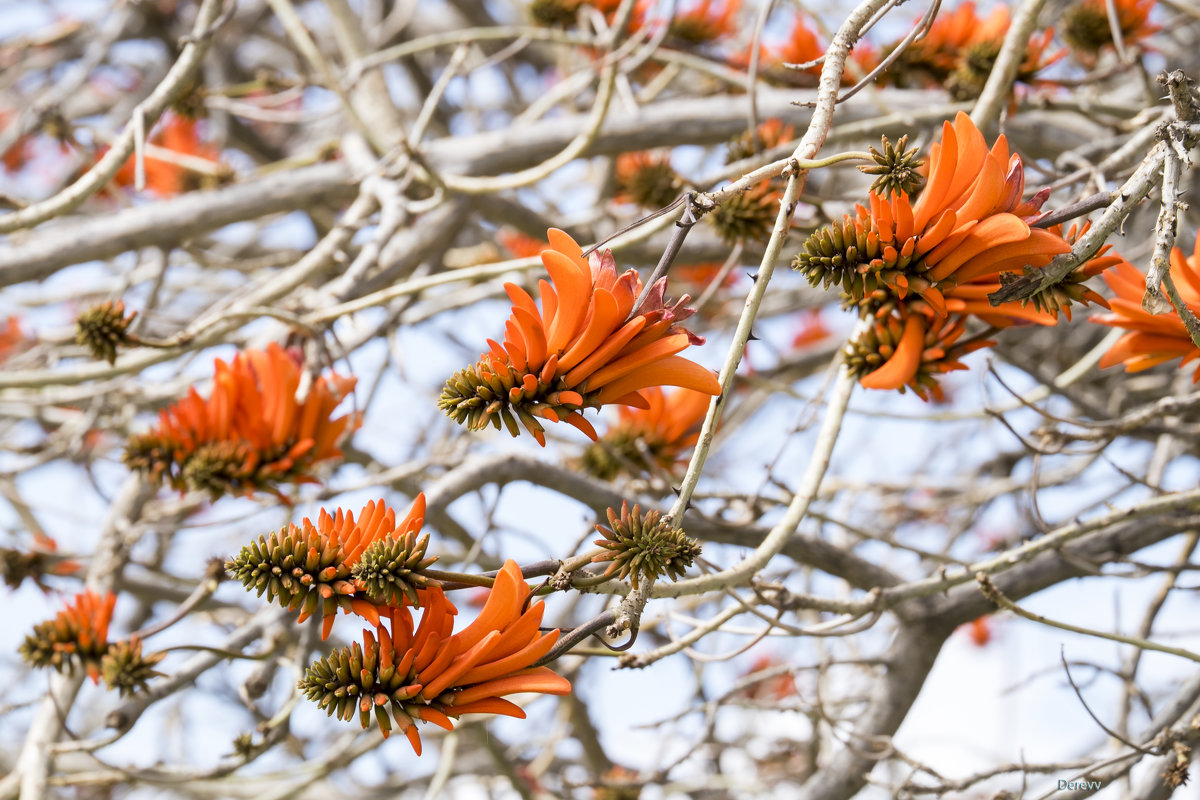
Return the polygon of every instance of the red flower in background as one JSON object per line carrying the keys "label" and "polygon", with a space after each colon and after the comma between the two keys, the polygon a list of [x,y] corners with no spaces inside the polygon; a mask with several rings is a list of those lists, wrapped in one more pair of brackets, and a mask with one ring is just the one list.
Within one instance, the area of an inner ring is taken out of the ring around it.
{"label": "red flower in background", "polygon": [[[762,702],[775,702],[795,696],[798,692],[794,676],[791,671],[779,671],[778,673],[760,680],[756,680],[739,694],[749,699]],[[784,668],[787,664],[775,655],[765,654],[756,657],[747,670],[741,676],[741,680],[753,679],[757,673]]]}
{"label": "red flower in background", "polygon": [[[771,60],[787,65],[806,64],[816,61],[825,55],[828,46],[814,29],[805,21],[804,17],[797,17],[784,43],[777,49],[769,51]],[[843,84],[850,85],[856,81],[855,68],[864,75],[876,66],[878,59],[869,43],[860,40],[851,51],[843,77]],[[819,79],[823,64],[816,64],[799,71],[789,68],[787,75],[805,75]]]}
{"label": "red flower in background", "polygon": [[[850,364],[866,388],[880,389],[912,388],[921,396],[941,396],[935,378],[937,373],[964,368],[957,358],[989,342],[962,339],[965,319],[972,316],[996,328],[1020,323],[1055,324],[1058,312],[1072,302],[1099,301],[1099,296],[1079,286],[1037,299],[1031,307],[1015,301],[993,307],[986,297],[999,289],[1002,272],[1041,268],[1072,247],[1059,228],[1045,229],[1031,227],[1045,195],[1023,202],[1024,172],[1020,156],[1010,154],[1003,135],[990,149],[970,118],[960,112],[953,122],[943,124],[942,141],[932,144],[928,161],[928,181],[915,204],[906,191],[890,191],[885,198],[872,191],[869,209],[859,206],[856,215],[811,235],[794,264],[815,285],[839,284],[848,297],[846,302],[877,318],[873,328],[849,347]],[[1079,282],[1115,262],[1112,256],[1095,260],[1071,277]],[[908,175],[912,162],[905,153],[890,168]]]}
{"label": "red flower in background", "polygon": [[[306,516],[299,525],[292,524],[245,547],[226,564],[226,570],[246,587],[291,610],[301,609],[297,622],[302,623],[311,616],[322,617],[322,640],[328,639],[339,607],[346,614],[355,613],[377,626],[380,620],[379,607],[394,599],[390,595],[384,600],[372,596],[365,581],[356,576],[356,569],[365,552],[380,543],[399,545],[405,557],[416,554],[413,566],[432,562],[423,558],[428,536],[417,543],[416,537],[423,525],[426,506],[424,494],[418,494],[404,518],[397,524],[395,512],[383,500],[368,502],[357,515],[338,508],[332,516],[322,509],[315,524]],[[407,574],[402,564],[393,565],[396,581],[404,581]]]}
{"label": "red flower in background", "polygon": [[984,616],[974,620],[966,625],[968,634],[973,644],[977,647],[983,647],[989,644],[993,637],[991,616]]}
{"label": "red flower in background", "polygon": [[[214,172],[224,172],[218,149],[200,140],[196,120],[168,113],[159,129],[148,138],[149,143],[178,154],[211,162]],[[170,197],[203,185],[205,176],[179,163],[147,154],[143,158],[145,173],[145,189],[162,197]],[[131,188],[135,186],[136,172],[135,158],[131,156],[114,175],[113,183],[122,187]]]}
{"label": "red flower in background", "polygon": [[[1191,339],[1183,322],[1175,311],[1156,315],[1145,311],[1141,304],[1146,285],[1146,275],[1127,261],[1123,261],[1102,276],[1114,294],[1110,301],[1111,313],[1092,316],[1091,321],[1128,330],[1104,356],[1098,364],[1102,369],[1122,363],[1128,372],[1142,371],[1179,357],[1181,368],[1200,356],[1200,350]],[[1200,235],[1198,235],[1191,256],[1185,257],[1182,250],[1175,248],[1171,251],[1169,272],[1182,300],[1193,313],[1200,313]],[[1193,381],[1200,381],[1200,366],[1193,375]]]}
{"label": "red flower in background", "polygon": [[[1101,51],[1115,46],[1111,23],[1108,14],[1108,0],[1082,0],[1068,7],[1062,15],[1062,37],[1074,50],[1077,56],[1087,65],[1092,65]],[[1155,5],[1155,0],[1112,0],[1122,41],[1125,46],[1144,46],[1144,40],[1162,28],[1149,22],[1149,16]]]}
{"label": "red flower in background", "polygon": [[108,649],[108,630],[117,596],[110,592],[102,596],[88,590],[79,594],[52,620],[38,624],[20,647],[22,657],[35,667],[53,666],[59,672],[69,671],[75,666],[81,666],[94,683],[98,683],[101,671],[101,660]]}
{"label": "red flower in background", "polygon": [[4,361],[23,346],[25,338],[21,328],[20,318],[13,315],[0,322],[0,362]]}
{"label": "red flower in background", "polygon": [[385,737],[397,726],[420,756],[422,745],[416,721],[428,722],[452,731],[453,719],[472,712],[525,718],[524,710],[504,697],[525,692],[562,695],[570,692],[570,682],[547,668],[530,666],[547,654],[560,635],[557,630],[542,635],[539,628],[545,610],[542,602],[527,605],[531,592],[514,560],[505,562],[478,617],[461,631],[453,633],[455,608],[440,589],[429,589],[418,626],[407,607],[390,608],[377,632],[364,631],[362,647],[355,643],[313,663],[300,683],[300,689],[330,715],[349,721],[356,713],[364,730],[375,720]]}
{"label": "red flower in background", "polygon": [[696,443],[711,400],[711,395],[687,389],[680,389],[667,393],[657,386],[642,391],[648,402],[648,408],[619,407],[617,420],[598,441],[588,447],[583,456],[583,466],[589,473],[608,480],[628,467],[638,471],[653,468],[673,472],[681,466],[681,460],[687,458]]}
{"label": "red flower in background", "polygon": [[536,257],[549,247],[548,243],[525,234],[519,231],[509,228],[504,228],[497,232],[497,240],[502,247],[510,253],[512,257],[519,258]]}

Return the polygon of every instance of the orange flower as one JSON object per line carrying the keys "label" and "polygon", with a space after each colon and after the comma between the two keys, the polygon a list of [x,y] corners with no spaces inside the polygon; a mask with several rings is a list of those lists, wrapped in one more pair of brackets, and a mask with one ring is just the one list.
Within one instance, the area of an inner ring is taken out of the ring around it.
{"label": "orange flower", "polygon": [[990,643],[993,635],[990,618],[989,616],[984,616],[974,620],[967,624],[968,633],[973,644],[978,647],[983,647]]}
{"label": "orange flower", "polygon": [[[1029,307],[1013,301],[994,308],[986,297],[1000,288],[1000,273],[1042,267],[1072,247],[1059,228],[1043,229],[1029,226],[1045,197],[1042,193],[1023,203],[1024,173],[1020,156],[1010,155],[1003,135],[990,149],[968,116],[960,112],[953,123],[944,123],[942,141],[932,145],[928,161],[928,181],[916,204],[904,193],[870,194],[870,209],[859,206],[856,215],[812,235],[795,263],[813,285],[839,283],[848,296],[845,302],[878,319],[875,329],[851,347],[851,363],[867,388],[894,389],[910,386],[925,398],[924,388],[939,396],[932,375],[963,367],[956,358],[968,351],[955,344],[965,330],[960,323],[971,315],[996,328],[1023,322],[1054,325],[1058,311],[1072,300],[1083,302],[1100,299],[1086,290],[1070,290]],[[1111,257],[1091,263],[1077,277],[1082,280],[1112,263]],[[970,350],[984,345],[972,342]]]}
{"label": "orange flower", "polygon": [[249,494],[258,489],[278,495],[279,482],[315,482],[310,470],[318,462],[342,457],[336,443],[351,426],[351,415],[330,420],[331,413],[353,387],[356,379],[335,375],[315,379],[302,403],[295,398],[301,377],[301,366],[280,345],[272,343],[265,351],[248,350],[238,354],[230,365],[219,359],[215,363],[214,389],[206,400],[192,388],[186,397],[160,412],[158,424],[150,432],[131,437],[125,453],[125,463],[155,482],[167,481],[173,488],[207,490],[215,497],[228,492]]}
{"label": "orange flower", "polygon": [[779,118],[769,118],[761,123],[753,132],[747,131],[729,141],[726,160],[727,165],[752,156],[791,141],[794,137],[794,126],[784,124]]}
{"label": "orange flower", "polygon": [[903,87],[932,87],[942,85],[957,69],[961,54],[965,52],[972,37],[981,22],[975,11],[975,4],[969,1],[960,4],[952,11],[943,10],[934,20],[924,37],[910,44],[888,70],[880,76],[880,81]]}
{"label": "orange flower", "polygon": [[[738,693],[749,700],[764,702],[780,701],[796,695],[798,691],[793,672],[779,670],[786,667],[786,662],[773,654],[765,654],[755,658],[748,669],[742,674],[740,682],[753,681]],[[756,674],[770,670],[775,673],[769,677],[756,680]]]}
{"label": "orange flower", "polygon": [[[997,5],[988,17],[974,27],[965,48],[960,54],[958,66],[944,85],[958,98],[971,98],[979,95],[994,67],[1005,37],[1011,24],[1011,15],[1008,5]],[[1065,50],[1049,55],[1046,51],[1053,37],[1053,29],[1048,29],[1039,34],[1034,34],[1028,41],[1022,62],[1018,69],[1016,81],[1027,84],[1041,83],[1037,78],[1038,73],[1063,57]]]}
{"label": "orange flower", "polygon": [[539,256],[541,252],[547,249],[548,245],[545,241],[540,241],[519,231],[509,228],[504,228],[497,232],[497,241],[515,258],[522,258]]}
{"label": "orange flower", "polygon": [[[997,5],[987,18],[979,18],[974,2],[964,2],[951,11],[939,14],[924,37],[910,44],[889,69],[880,76],[881,82],[903,87],[929,87],[944,86],[957,96],[970,97],[977,95],[993,68],[1004,38],[1011,23],[1010,9],[1005,5]],[[1062,53],[1047,55],[1045,51],[1054,35],[1051,29],[1031,37],[1017,76],[1018,82],[1033,83],[1037,73],[1062,57]]]}
{"label": "orange flower", "polygon": [[21,347],[24,341],[24,336],[21,329],[19,317],[13,315],[0,322],[0,361],[4,361]]}
{"label": "orange flower", "polygon": [[645,208],[658,209],[669,205],[677,200],[683,188],[683,182],[671,166],[668,152],[656,154],[646,151],[621,153],[617,158],[615,173],[617,189],[616,201],[632,203]]}
{"label": "orange flower", "polygon": [[695,312],[683,306],[688,296],[668,305],[665,300],[666,278],[655,283],[641,307],[633,308],[643,287],[635,269],[619,275],[610,251],[592,255],[590,264],[577,243],[563,232],[552,228],[548,233],[551,248],[541,255],[553,283],[540,280],[541,310],[526,291],[511,282],[504,285],[513,306],[503,345],[492,340],[478,363],[450,377],[438,403],[450,417],[476,431],[491,423],[498,431],[503,424],[514,438],[519,432],[517,420],[544,446],[544,429],[537,418],[574,425],[595,441],[595,430],[579,411],[612,403],[647,407],[648,401],[641,391],[653,386],[674,385],[713,395],[721,392],[713,372],[676,354],[690,346],[704,342],[679,324]]}
{"label": "orange flower", "polygon": [[669,36],[690,45],[700,45],[710,43],[735,33],[737,29],[736,13],[740,10],[741,0],[701,0],[685,10],[677,10],[669,25]]}
{"label": "orange flower", "polygon": [[[196,121],[173,114],[167,114],[161,129],[149,137],[150,143],[177,153],[213,162],[213,168],[221,168],[218,148],[201,142],[196,129]],[[145,173],[145,189],[162,197],[170,197],[201,186],[203,176],[177,163],[147,155],[143,158]],[[114,175],[113,184],[124,187],[133,187],[135,183],[135,159],[131,156]]]}
{"label": "orange flower", "polygon": [[82,666],[94,683],[98,683],[101,660],[108,649],[107,634],[117,596],[110,592],[102,596],[88,590],[80,594],[51,620],[38,624],[20,647],[22,657],[35,667],[53,666],[58,672],[69,671],[75,663]]}
{"label": "orange flower", "polygon": [[[771,53],[772,60],[785,64],[802,64],[816,61],[825,55],[828,45],[823,42],[816,31],[808,25],[803,17],[798,17],[793,24],[787,39],[779,48]],[[870,71],[877,63],[877,58],[870,45],[865,42],[859,42],[850,53],[849,62],[864,74]],[[823,65],[817,64],[800,71],[788,69],[788,75],[805,75],[819,79]],[[857,77],[848,69],[843,76],[843,83],[848,85],[854,83]]]}
{"label": "orange flower", "polygon": [[[1063,38],[1087,64],[1091,64],[1102,50],[1114,46],[1112,30],[1107,11],[1107,0],[1081,0],[1067,8],[1063,15]],[[1114,0],[1115,10],[1123,44],[1127,46],[1141,44],[1143,40],[1158,31],[1161,27],[1149,23],[1148,18],[1156,0]]]}
{"label": "orange flower", "polygon": [[[803,17],[799,17],[793,24],[787,40],[776,53],[777,59],[786,64],[799,64],[812,62],[820,58],[825,54],[826,46],[820,41],[816,32],[807,25]],[[804,73],[820,78],[821,70],[821,65],[805,68]]]}
{"label": "orange flower", "polygon": [[[692,287],[705,288],[719,276],[725,264],[717,262],[709,262],[694,264],[677,264],[672,267],[671,276]],[[740,274],[732,268],[722,280],[721,287],[726,288],[734,285],[739,280]]]}
{"label": "orange flower", "polygon": [[455,608],[440,589],[429,589],[420,622],[416,627],[407,607],[389,608],[386,625],[378,626],[375,634],[364,632],[363,645],[353,644],[313,663],[299,685],[305,695],[330,715],[349,721],[357,710],[361,727],[369,727],[373,716],[385,738],[396,724],[419,756],[423,747],[415,721],[429,722],[452,731],[452,719],[468,713],[486,713],[525,718],[523,709],[503,697],[523,692],[564,695],[570,692],[570,682],[547,668],[530,666],[547,654],[560,635],[557,630],[544,635],[539,630],[545,603],[526,604],[531,594],[515,561],[505,562],[478,617],[459,632],[453,634]]}
{"label": "orange flower", "polygon": [[[1123,363],[1128,372],[1142,371],[1176,358],[1181,358],[1180,368],[1199,357],[1200,350],[1191,339],[1182,320],[1175,311],[1154,316],[1143,309],[1141,303],[1146,285],[1146,275],[1128,262],[1123,261],[1103,275],[1114,295],[1110,301],[1112,313],[1092,316],[1091,321],[1110,326],[1123,328],[1128,331],[1103,357],[1099,363],[1101,369]],[[1198,235],[1191,256],[1186,258],[1180,248],[1174,248],[1170,255],[1170,275],[1185,305],[1195,313],[1200,313],[1200,235]],[[1193,375],[1193,381],[1200,381],[1200,366]]]}
{"label": "orange flower", "polygon": [[[322,639],[328,639],[338,608],[347,614],[354,613],[379,626],[379,600],[371,597],[366,585],[355,573],[365,551],[379,543],[397,543],[418,554],[415,562],[422,562],[428,535],[417,543],[416,536],[423,524],[426,506],[424,494],[418,494],[405,517],[397,525],[395,512],[381,500],[369,502],[361,511],[356,523],[354,515],[339,508],[332,517],[322,509],[315,526],[309,518],[252,542],[226,563],[226,571],[246,587],[291,610],[300,609],[299,624],[314,615],[322,616]],[[397,580],[405,580],[404,567],[402,563],[394,569]]]}
{"label": "orange flower", "polygon": [[669,472],[675,470],[698,440],[699,432],[710,403],[710,395],[688,389],[680,389],[668,394],[658,387],[650,387],[643,392],[648,402],[648,409],[622,407],[618,411],[618,421],[583,454],[583,466],[590,473],[607,481],[627,466],[645,470],[653,465]]}

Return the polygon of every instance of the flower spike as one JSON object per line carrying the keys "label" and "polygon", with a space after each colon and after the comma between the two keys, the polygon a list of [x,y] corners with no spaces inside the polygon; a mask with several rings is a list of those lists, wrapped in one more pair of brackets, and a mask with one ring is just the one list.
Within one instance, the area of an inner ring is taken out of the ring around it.
{"label": "flower spike", "polygon": [[420,625],[414,628],[412,618],[404,609],[392,608],[374,634],[364,631],[362,645],[357,642],[312,663],[300,683],[299,689],[329,715],[348,721],[356,716],[364,729],[376,723],[385,738],[397,728],[406,736],[418,756],[423,747],[416,722],[429,722],[450,731],[454,719],[468,713],[490,713],[524,718],[523,709],[503,697],[516,693],[530,692],[560,695],[570,693],[570,682],[545,667],[530,666],[547,654],[558,638],[558,630],[543,635],[539,628],[545,607],[541,602],[525,606],[531,592],[515,562],[505,562],[478,618],[460,632],[452,634],[454,609],[440,588],[429,589]]}
{"label": "flower spike", "polygon": [[353,387],[356,379],[337,376],[316,378],[302,403],[295,396],[301,377],[301,365],[279,345],[273,343],[265,350],[248,350],[238,354],[231,363],[216,360],[213,390],[206,400],[191,388],[186,397],[160,412],[158,424],[150,432],[130,437],[124,457],[125,464],[157,483],[164,481],[177,490],[206,490],[215,498],[228,493],[248,495],[259,489],[279,495],[279,483],[315,481],[311,471],[316,463],[342,457],[336,443],[358,423],[351,415],[331,419],[331,414]]}
{"label": "flower spike", "polygon": [[551,246],[541,257],[553,283],[541,281],[541,309],[523,289],[511,283],[504,286],[513,304],[503,344],[489,340],[489,352],[482,354],[478,363],[456,373],[447,382],[438,404],[449,417],[475,431],[490,425],[517,437],[522,426],[544,447],[544,422],[568,422],[594,441],[597,433],[580,411],[608,404],[647,406],[643,389],[670,384],[714,396],[721,390],[714,373],[676,354],[703,341],[679,324],[695,312],[685,306],[687,295],[670,304],[665,297],[665,281],[656,283],[641,306],[633,307],[643,288],[635,269],[619,275],[609,250],[584,259],[580,246],[564,232],[552,229],[547,233]]}

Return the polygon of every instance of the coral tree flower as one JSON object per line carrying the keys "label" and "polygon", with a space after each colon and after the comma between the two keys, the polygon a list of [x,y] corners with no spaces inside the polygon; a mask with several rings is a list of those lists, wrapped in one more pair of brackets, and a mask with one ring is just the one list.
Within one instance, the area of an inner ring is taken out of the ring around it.
{"label": "coral tree flower", "polygon": [[[997,5],[986,18],[979,17],[974,2],[963,2],[951,11],[944,11],[937,16],[924,37],[910,44],[888,70],[880,76],[880,81],[903,87],[931,88],[943,86],[959,97],[971,97],[978,94],[991,71],[1011,22],[1010,10],[1005,4]],[[1062,57],[1062,53],[1046,54],[1054,32],[1049,29],[1031,37],[1017,75],[1017,82],[1034,83],[1038,73]]]}
{"label": "coral tree flower", "polygon": [[216,359],[213,390],[205,400],[192,387],[186,397],[160,412],[158,423],[150,432],[130,438],[124,462],[156,482],[166,481],[172,488],[206,490],[216,497],[226,493],[250,494],[257,489],[278,494],[279,482],[314,482],[311,470],[316,463],[342,457],[336,444],[351,426],[351,415],[330,419],[331,414],[353,387],[356,379],[335,375],[315,379],[303,401],[295,399],[301,376],[301,365],[280,346],[273,343],[265,350],[245,350],[228,363]]}
{"label": "coral tree flower", "polygon": [[[424,567],[433,561],[423,559],[429,536],[415,540],[423,525],[426,507],[424,494],[418,494],[405,516],[397,524],[395,512],[381,500],[368,502],[357,516],[338,508],[333,516],[322,510],[315,524],[308,518],[265,536],[245,547],[226,564],[226,570],[246,587],[291,610],[300,608],[299,623],[314,615],[322,617],[322,639],[328,639],[338,609],[361,616],[376,626],[380,620],[378,606],[393,598],[372,597],[364,581],[354,574],[365,551],[398,542],[405,546],[408,555],[417,554],[413,566]],[[410,577],[408,581],[424,588],[431,583]],[[406,556],[394,571],[400,573]]]}
{"label": "coral tree flower", "polygon": [[[170,197],[205,185],[207,177],[210,183],[216,183],[215,178],[228,170],[221,162],[218,149],[201,141],[196,126],[196,121],[176,114],[168,114],[160,129],[150,137],[150,143],[164,149],[192,159],[211,163],[212,175],[195,171],[178,162],[157,157],[148,154],[144,156],[145,189],[161,197]],[[136,165],[132,155],[114,175],[113,184],[124,187],[134,187],[136,178]]]}
{"label": "coral tree flower", "polygon": [[736,15],[741,6],[741,0],[700,0],[700,1],[676,12],[668,27],[668,36],[688,45],[704,45],[732,35],[738,30]]}
{"label": "coral tree flower", "polygon": [[[1098,362],[1101,369],[1123,363],[1128,372],[1142,371],[1177,358],[1181,359],[1180,368],[1200,357],[1200,350],[1191,339],[1182,320],[1176,312],[1155,315],[1144,310],[1141,303],[1146,285],[1146,275],[1125,260],[1102,276],[1115,295],[1110,299],[1111,313],[1093,316],[1090,321],[1124,329],[1128,331]],[[1185,258],[1182,250],[1175,248],[1171,251],[1169,272],[1182,300],[1192,312],[1200,314],[1200,235],[1198,235],[1191,256]],[[1193,375],[1193,382],[1200,381],[1200,366]]]}
{"label": "coral tree flower", "polygon": [[20,647],[21,656],[35,667],[53,666],[59,672],[69,671],[75,665],[82,666],[94,683],[98,683],[101,672],[101,662],[108,649],[108,630],[117,596],[110,592],[102,596],[88,590],[79,594],[52,620],[38,624]]}
{"label": "coral tree flower", "polygon": [[[800,70],[787,66],[780,76],[793,82],[805,75],[803,82],[812,83],[812,79],[819,79],[822,71],[822,64],[816,62],[824,56],[828,47],[803,17],[798,17],[793,23],[786,40],[776,49],[768,52],[768,60],[784,65],[812,64]],[[848,68],[842,78],[843,84],[852,84],[858,76],[853,72],[868,73],[877,64],[876,55],[866,42],[859,41],[849,55]]]}
{"label": "coral tree flower", "polygon": [[654,467],[671,472],[680,466],[680,460],[688,455],[696,442],[711,399],[710,395],[687,389],[680,389],[667,393],[657,386],[643,391],[648,403],[648,409],[622,407],[618,409],[618,420],[599,440],[588,447],[583,456],[583,466],[590,473],[607,481],[624,469],[630,468],[640,471]]}
{"label": "coral tree flower", "polygon": [[691,345],[704,342],[679,324],[695,312],[684,306],[688,296],[669,304],[665,300],[666,277],[655,283],[641,307],[633,308],[643,287],[635,269],[619,275],[610,251],[585,259],[580,246],[563,231],[552,229],[547,233],[552,247],[541,255],[552,281],[540,280],[541,309],[523,288],[508,282],[504,287],[513,305],[503,344],[488,339],[489,352],[482,354],[478,363],[449,378],[438,405],[452,418],[476,431],[491,423],[498,431],[503,424],[514,438],[519,432],[517,420],[544,446],[544,429],[537,419],[568,422],[595,441],[597,432],[579,411],[611,404],[648,407],[642,391],[653,386],[673,385],[716,396],[721,390],[713,372],[677,354]]}
{"label": "coral tree flower", "polygon": [[422,618],[416,626],[408,607],[392,607],[374,634],[364,631],[362,647],[357,642],[313,663],[299,685],[307,697],[330,715],[349,721],[357,711],[362,728],[369,728],[373,716],[385,738],[397,726],[420,756],[422,745],[416,721],[428,722],[451,731],[453,719],[469,713],[489,713],[524,718],[524,710],[504,697],[523,692],[563,695],[570,692],[570,682],[547,668],[530,666],[547,654],[558,638],[558,630],[543,635],[539,630],[545,603],[526,604],[532,594],[514,560],[505,562],[477,619],[458,632],[453,632],[456,610],[440,588],[424,590]]}
{"label": "coral tree flower", "polygon": [[620,202],[629,202],[645,208],[657,209],[670,205],[678,198],[683,188],[683,182],[670,164],[669,154],[640,151],[620,154],[617,158],[615,174],[617,187],[616,199]]}
{"label": "coral tree flower", "polygon": [[[1107,10],[1107,0],[1081,0],[1066,9],[1063,15],[1063,38],[1086,63],[1093,63],[1101,51],[1114,45],[1113,33]],[[1160,26],[1149,24],[1149,15],[1155,4],[1155,0],[1114,0],[1113,5],[1124,46],[1140,45],[1146,38],[1160,30]]]}
{"label": "coral tree flower", "polygon": [[[1023,202],[1024,174],[1020,157],[1010,153],[1002,135],[990,149],[969,117],[960,111],[953,122],[943,124],[942,140],[930,148],[927,183],[915,204],[904,191],[870,195],[870,207],[857,206],[857,213],[811,235],[794,264],[813,285],[841,285],[848,304],[877,319],[873,330],[849,347],[850,363],[868,389],[900,389],[908,385],[925,398],[927,389],[939,396],[933,374],[963,368],[956,358],[985,344],[974,342],[958,344],[967,318],[973,317],[997,328],[1020,323],[1055,324],[1058,311],[1075,295],[1080,301],[1099,300],[1098,294],[1082,291],[1031,307],[1015,302],[993,307],[986,297],[1000,288],[1000,273],[1041,268],[1072,247],[1059,228],[1031,228],[1045,195]],[[1089,265],[1076,277],[1083,278],[1112,263],[1112,258]]]}
{"label": "coral tree flower", "polygon": [[[978,96],[992,71],[1011,23],[1011,12],[1007,5],[1000,4],[994,7],[989,15],[972,28],[965,48],[961,53],[957,67],[944,85],[957,98],[966,99]],[[1047,29],[1038,34],[1032,35],[1027,43],[1023,58],[1015,78],[1017,82],[1029,85],[1041,83],[1037,76],[1043,70],[1063,57],[1066,52],[1046,53],[1053,37],[1053,29]]]}

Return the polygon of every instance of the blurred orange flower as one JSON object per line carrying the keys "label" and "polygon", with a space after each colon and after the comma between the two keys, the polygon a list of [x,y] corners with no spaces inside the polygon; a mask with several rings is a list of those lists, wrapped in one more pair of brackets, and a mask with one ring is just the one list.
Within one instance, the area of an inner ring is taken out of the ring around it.
{"label": "blurred orange flower", "polygon": [[0,362],[4,361],[21,347],[24,342],[24,335],[21,329],[20,317],[13,315],[0,322]]}
{"label": "blurred orange flower", "polygon": [[[793,673],[789,671],[779,671],[786,668],[786,662],[771,653],[757,656],[741,677],[742,681],[750,680],[754,682],[738,693],[748,699],[763,702],[780,701],[796,695],[798,691]],[[777,674],[757,680],[755,675],[769,670]]]}
{"label": "blurred orange flower", "polygon": [[503,344],[488,339],[490,351],[481,355],[479,362],[449,378],[438,405],[451,417],[476,431],[491,423],[498,431],[502,425],[515,437],[519,433],[517,420],[544,446],[544,429],[537,419],[570,423],[595,441],[595,430],[579,411],[612,403],[647,407],[648,401],[641,391],[653,386],[674,385],[714,395],[721,390],[713,372],[676,354],[690,346],[704,342],[680,324],[695,312],[685,307],[687,296],[668,304],[665,299],[666,277],[655,283],[641,307],[633,308],[643,287],[635,269],[619,276],[610,250],[585,258],[579,245],[563,232],[552,228],[548,233],[551,248],[541,255],[553,283],[540,280],[541,310],[525,290],[511,282],[504,285],[513,306]]}
{"label": "blurred orange flower", "polygon": [[669,153],[654,153],[647,151],[621,153],[617,158],[615,172],[617,190],[616,201],[632,203],[644,208],[659,209],[669,205],[678,199],[683,189],[683,182],[671,166]]}
{"label": "blurred orange flower", "polygon": [[192,387],[186,397],[160,412],[158,424],[149,432],[129,438],[124,462],[156,483],[165,481],[176,490],[207,490],[215,497],[228,493],[250,494],[259,489],[281,496],[277,487],[280,482],[316,482],[310,471],[316,463],[342,457],[337,443],[352,425],[352,417],[348,415],[333,419],[329,417],[353,387],[356,379],[334,375],[316,378],[302,402],[295,397],[301,380],[301,364],[274,342],[265,350],[247,350],[238,354],[230,364],[216,359],[213,391],[205,400]]}
{"label": "blurred orange flower", "polygon": [[[1112,27],[1108,17],[1107,0],[1080,0],[1066,9],[1063,14],[1063,38],[1087,64],[1093,63],[1100,51],[1114,46]],[[1160,26],[1150,24],[1148,17],[1155,5],[1155,0],[1113,0],[1122,41],[1125,46],[1142,44],[1143,40],[1160,30]]]}
{"label": "blurred orange flower", "polygon": [[88,590],[80,594],[51,620],[38,624],[20,647],[21,656],[35,667],[53,666],[59,672],[69,671],[76,665],[83,667],[94,683],[98,683],[101,670],[101,660],[108,649],[107,634],[117,596],[110,592],[102,596]]}
{"label": "blurred orange flower", "polygon": [[793,349],[802,349],[828,339],[833,333],[824,322],[821,309],[804,309],[800,314],[796,332],[793,336],[791,344]]}
{"label": "blurred orange flower", "polygon": [[978,647],[983,647],[991,642],[993,635],[991,624],[991,618],[987,615],[974,620],[966,625],[968,633],[973,644]]}
{"label": "blurred orange flower", "polygon": [[729,142],[725,161],[729,164],[771,149],[793,140],[795,133],[794,126],[789,124],[785,125],[779,118],[769,118],[758,125],[754,131],[746,131]]}
{"label": "blurred orange flower", "polygon": [[671,472],[680,466],[681,459],[687,457],[696,443],[711,400],[711,395],[682,388],[667,394],[659,386],[642,390],[648,402],[648,409],[624,407],[618,408],[618,421],[608,429],[602,437],[588,448],[583,457],[584,468],[590,473],[605,480],[610,479],[624,468],[646,469],[652,466]]}
{"label": "blurred orange flower", "polygon": [[736,32],[739,26],[735,17],[741,6],[741,0],[699,0],[699,2],[682,9],[678,9],[669,23],[669,36],[690,45],[699,45],[711,43]]}
{"label": "blurred orange flower", "polygon": [[[934,20],[924,37],[912,42],[897,59],[880,77],[881,83],[907,87],[926,87],[941,86],[954,72],[974,33],[981,23],[975,9],[975,3],[968,1],[960,4],[952,10],[942,10]],[[884,50],[888,52],[895,49],[894,45]]]}
{"label": "blurred orange flower", "polygon": [[[1123,363],[1128,372],[1142,371],[1179,357],[1180,368],[1199,357],[1200,350],[1191,339],[1183,322],[1175,311],[1154,315],[1144,310],[1141,303],[1146,286],[1146,275],[1127,261],[1122,261],[1102,276],[1114,294],[1110,301],[1112,313],[1092,316],[1091,321],[1129,331],[1098,362],[1101,369]],[[1191,256],[1185,257],[1182,250],[1175,248],[1171,251],[1169,272],[1182,300],[1193,313],[1200,314],[1200,235],[1198,235]],[[1200,366],[1193,375],[1193,381],[1200,381]]]}
{"label": "blurred orange flower", "polygon": [[[211,161],[214,170],[223,171],[218,148],[200,141],[195,120],[168,112],[161,128],[149,137],[149,143],[181,155]],[[175,162],[145,154],[143,161],[145,172],[145,189],[161,197],[170,197],[204,185],[204,175]],[[118,186],[130,188],[135,185],[136,171],[135,159],[132,155],[114,175],[113,182]]]}
{"label": "blurred orange flower", "polygon": [[570,682],[548,668],[530,666],[548,653],[560,634],[555,630],[543,635],[539,630],[545,603],[525,604],[532,594],[515,561],[505,562],[478,617],[461,631],[453,633],[455,608],[440,589],[429,589],[419,625],[415,626],[408,607],[392,607],[375,634],[364,632],[363,645],[353,644],[311,664],[299,688],[330,715],[349,721],[357,711],[362,728],[369,728],[373,716],[385,738],[396,725],[420,756],[422,745],[416,721],[428,722],[451,731],[452,719],[468,713],[483,713],[525,718],[523,709],[503,697],[524,692],[562,695],[570,692]]}
{"label": "blurred orange flower", "polygon": [[[910,44],[898,58],[880,77],[881,83],[905,87],[929,88],[943,86],[956,96],[964,98],[976,96],[982,88],[993,68],[1004,38],[1012,21],[1009,6],[997,4],[986,18],[979,17],[974,2],[963,2],[951,11],[944,11],[936,17],[925,36]],[[1063,53],[1046,54],[1054,32],[1048,29],[1030,37],[1016,80],[1022,83],[1035,83],[1039,72],[1062,57]]]}

